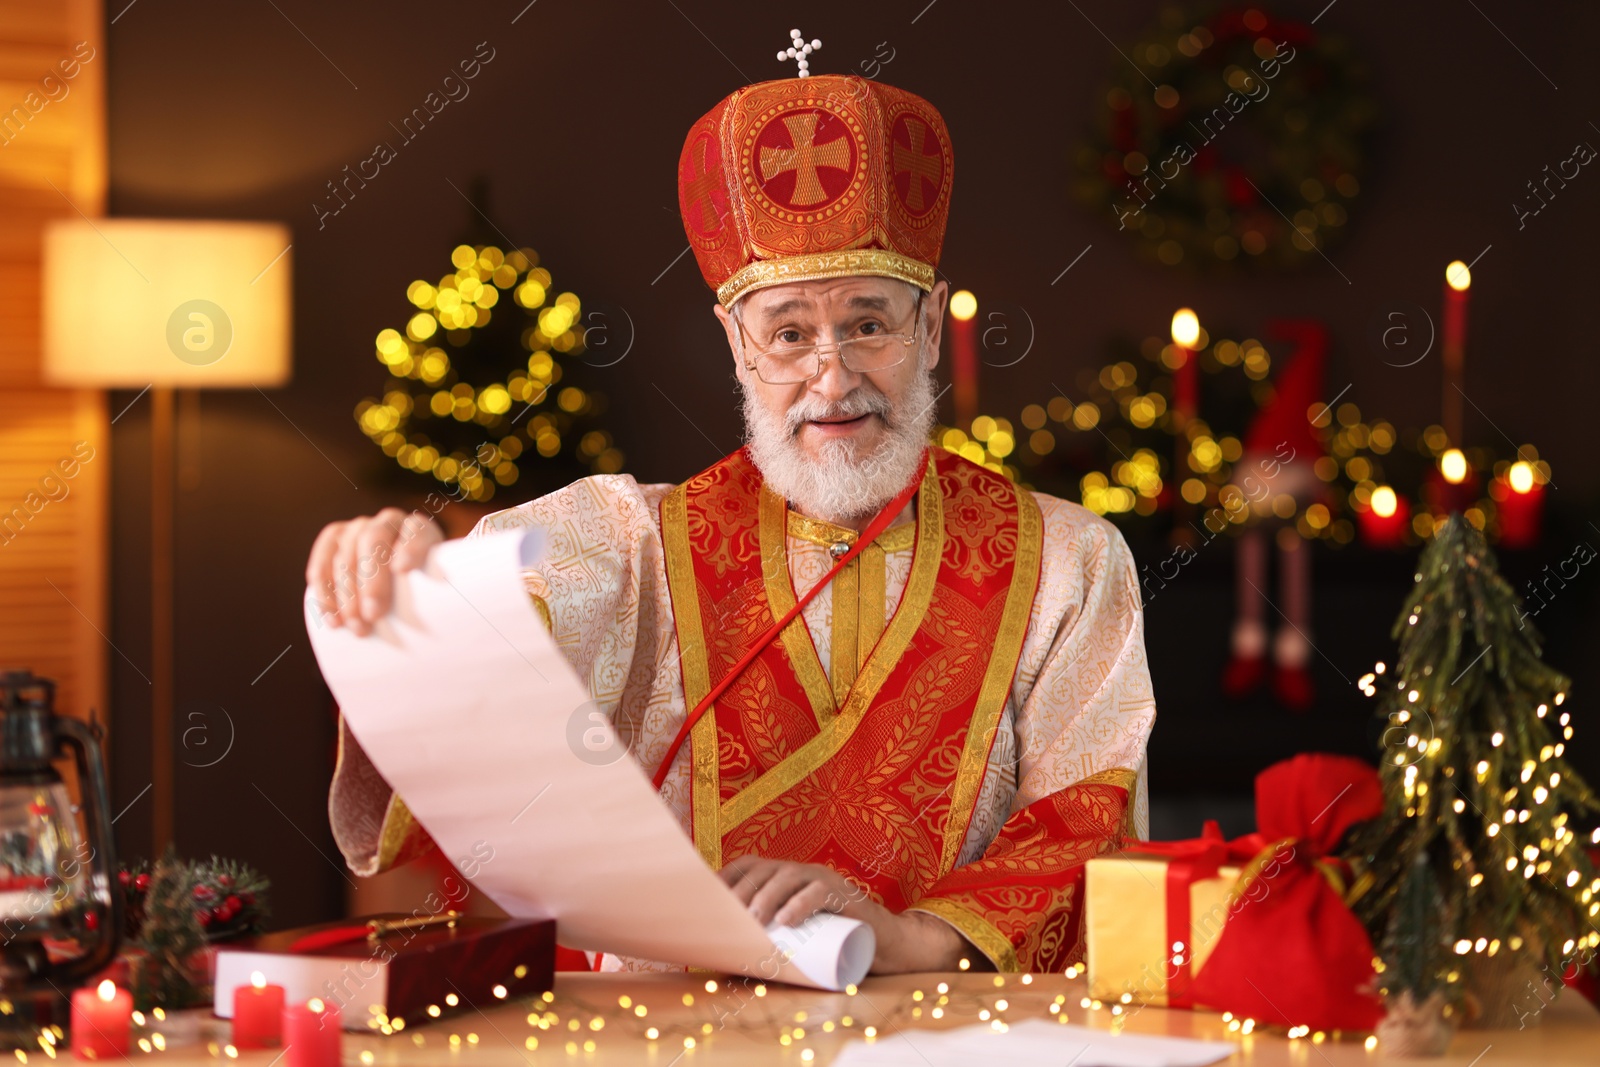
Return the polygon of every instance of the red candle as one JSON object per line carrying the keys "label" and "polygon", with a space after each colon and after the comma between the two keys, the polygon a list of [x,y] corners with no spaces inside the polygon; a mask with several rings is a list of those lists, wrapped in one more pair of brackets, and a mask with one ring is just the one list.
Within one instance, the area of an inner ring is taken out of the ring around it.
{"label": "red candle", "polygon": [[285,1067],[340,1067],[342,1047],[342,1023],[339,1008],[318,998],[312,998],[303,1004],[287,1004],[281,1014]]}
{"label": "red candle", "polygon": [[1372,491],[1368,508],[1358,513],[1360,529],[1364,543],[1375,548],[1393,548],[1403,544],[1410,517],[1410,510],[1407,501],[1388,486],[1379,486]]}
{"label": "red candle", "polygon": [[1500,543],[1503,548],[1516,549],[1535,547],[1540,538],[1544,488],[1530,463],[1519,461],[1512,465],[1503,480],[1492,487],[1491,494],[1497,500],[1499,515]]}
{"label": "red candle", "polygon": [[1480,496],[1479,480],[1462,450],[1451,447],[1441,455],[1438,463],[1425,478],[1423,486],[1423,499],[1437,515],[1448,515],[1453,512],[1464,512],[1476,504]]}
{"label": "red candle", "polygon": [[1196,314],[1190,308],[1182,308],[1174,314],[1171,324],[1173,351],[1172,365],[1175,370],[1172,405],[1179,418],[1179,426],[1185,424],[1197,414],[1199,402],[1198,362],[1193,351],[1199,340],[1200,328]]}
{"label": "red candle", "polygon": [[282,1020],[285,997],[284,987],[274,984],[267,984],[262,972],[253,972],[250,985],[236,986],[233,996],[232,1043],[239,1049],[263,1048],[279,1044],[282,1036]]}
{"label": "red candle", "polygon": [[129,1044],[132,998],[129,991],[118,989],[110,979],[101,982],[96,989],[85,988],[74,991],[71,1004],[72,1047],[79,1058],[92,1060],[126,1055]]}
{"label": "red candle", "polygon": [[978,408],[978,375],[977,332],[975,318],[978,303],[971,291],[961,290],[951,296],[949,306],[950,315],[952,380],[956,424],[969,433]]}
{"label": "red candle", "polygon": [[1462,442],[1462,399],[1464,388],[1464,351],[1468,300],[1471,276],[1469,267],[1458,259],[1447,266],[1440,337],[1442,362],[1444,370],[1443,426],[1451,442]]}

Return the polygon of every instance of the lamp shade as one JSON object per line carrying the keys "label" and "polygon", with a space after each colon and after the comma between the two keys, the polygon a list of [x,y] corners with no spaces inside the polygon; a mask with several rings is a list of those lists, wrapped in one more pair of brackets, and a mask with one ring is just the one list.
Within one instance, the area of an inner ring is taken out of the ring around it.
{"label": "lamp shade", "polygon": [[210,388],[283,385],[291,374],[291,279],[290,234],[284,225],[252,222],[136,219],[56,220],[45,228],[43,285],[44,377],[48,383],[73,386]]}

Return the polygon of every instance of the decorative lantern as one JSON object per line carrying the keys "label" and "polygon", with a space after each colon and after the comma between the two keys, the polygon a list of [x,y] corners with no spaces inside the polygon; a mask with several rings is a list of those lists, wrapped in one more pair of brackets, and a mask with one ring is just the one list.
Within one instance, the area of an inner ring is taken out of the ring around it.
{"label": "decorative lantern", "polygon": [[[116,955],[123,924],[122,895],[114,889],[115,864],[107,779],[97,732],[78,720],[53,713],[55,683],[23,671],[0,672],[0,925],[6,933],[0,941],[0,998],[10,1002],[14,1011],[0,1016],[0,1046],[37,1049],[41,1028],[67,1025],[66,992],[106,967]],[[70,748],[75,759],[88,838],[81,836],[67,787],[52,763]],[[58,953],[62,943],[76,943],[83,951],[63,960]]]}

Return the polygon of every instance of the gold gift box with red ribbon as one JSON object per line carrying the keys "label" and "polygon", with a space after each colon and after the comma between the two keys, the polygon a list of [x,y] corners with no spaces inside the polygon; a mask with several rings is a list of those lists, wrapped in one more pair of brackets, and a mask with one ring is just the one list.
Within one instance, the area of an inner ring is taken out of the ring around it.
{"label": "gold gift box with red ribbon", "polygon": [[1124,853],[1088,860],[1085,871],[1086,959],[1089,996],[1112,1004],[1128,994],[1138,1003],[1187,1007],[1188,980],[1203,967],[1237,898],[1234,893],[1242,868],[1238,863],[1218,863],[1215,847],[1226,847],[1216,823],[1207,823],[1205,836],[1196,841],[1144,843]]}

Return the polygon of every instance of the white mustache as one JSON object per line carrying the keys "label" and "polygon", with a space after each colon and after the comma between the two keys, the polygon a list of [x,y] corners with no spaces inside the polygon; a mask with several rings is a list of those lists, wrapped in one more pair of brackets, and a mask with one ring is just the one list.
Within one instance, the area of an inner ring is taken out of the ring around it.
{"label": "white mustache", "polygon": [[842,401],[835,403],[817,400],[801,400],[788,410],[785,416],[785,427],[791,437],[796,436],[804,423],[823,419],[840,420],[856,418],[868,414],[878,415],[891,427],[892,406],[886,396],[878,392],[869,392],[859,389],[850,394]]}

